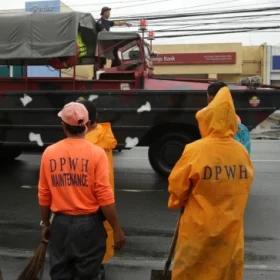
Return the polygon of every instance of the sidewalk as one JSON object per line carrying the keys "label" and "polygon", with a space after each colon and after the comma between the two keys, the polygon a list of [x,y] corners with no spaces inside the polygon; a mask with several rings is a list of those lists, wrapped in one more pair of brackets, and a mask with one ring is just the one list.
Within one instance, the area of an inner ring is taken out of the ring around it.
{"label": "sidewalk", "polygon": [[[164,261],[157,259],[148,259],[138,258],[130,259],[119,257],[115,257],[106,267],[106,280],[150,280],[150,271],[153,269],[162,269]],[[3,275],[3,280],[15,280],[26,264],[31,255],[30,251],[7,250],[0,248],[0,265]],[[280,280],[280,265],[269,265],[249,264],[245,266],[245,280]],[[43,280],[50,280],[48,273],[48,262],[46,262],[45,271],[46,269]]]}

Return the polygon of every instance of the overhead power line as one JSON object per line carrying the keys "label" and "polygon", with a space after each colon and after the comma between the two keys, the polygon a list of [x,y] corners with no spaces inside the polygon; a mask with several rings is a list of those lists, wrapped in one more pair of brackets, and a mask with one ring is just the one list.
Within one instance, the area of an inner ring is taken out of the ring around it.
{"label": "overhead power line", "polygon": [[[264,18],[268,17],[279,16],[280,14],[280,13],[276,13],[270,14],[272,13],[268,13],[264,14],[243,15],[233,16],[226,16],[213,18],[213,17],[193,18],[188,22],[196,22],[193,24],[187,24],[190,26],[195,26],[198,24],[206,24],[210,22],[212,24],[218,23],[218,20],[224,19],[227,20],[234,20],[236,24],[238,19],[239,20],[244,20],[244,19],[248,20],[252,20]],[[178,26],[182,26],[182,24],[186,23],[187,19],[183,22],[182,19],[176,19],[171,22],[167,20],[159,21],[155,21],[157,22],[151,21],[149,22],[149,26],[166,26],[164,25],[171,26],[173,25]],[[207,21],[209,22],[204,22]]]}
{"label": "overhead power line", "polygon": [[[273,11],[280,10],[280,6],[276,6],[278,7],[257,8],[253,9],[240,9],[223,11],[205,12],[188,13],[170,14],[155,16],[150,16],[144,17],[148,20],[157,20],[166,19],[181,18],[185,18],[207,16],[223,15],[228,14],[232,14],[249,13],[247,14],[253,13],[257,13],[269,11]],[[125,19],[130,20],[139,20],[139,17],[124,17]]]}
{"label": "overhead power line", "polygon": [[[241,29],[236,29],[224,31],[210,32],[194,33],[193,33],[173,34],[160,36],[156,36],[156,39],[167,38],[175,38],[184,37],[203,36],[227,34],[238,33],[242,33],[255,31],[270,30],[279,30],[280,28],[280,24],[279,26],[261,27],[247,28]],[[199,30],[197,31],[199,32]],[[148,39],[147,37],[146,39]]]}
{"label": "overhead power line", "polygon": [[[170,13],[178,13],[178,11],[183,12],[206,12],[213,11],[213,8],[203,10],[199,9],[196,8],[201,7],[205,7],[205,3],[204,5],[192,6],[178,8],[174,9],[170,9],[160,10],[155,13],[153,10],[153,12],[137,14],[130,15],[126,15],[126,17],[143,17],[150,16],[155,15],[153,16],[164,15],[167,11],[170,15]],[[245,3],[247,4],[233,5],[228,5],[228,1],[219,1],[215,2],[211,2],[211,6],[216,8],[214,8],[214,10],[218,8],[220,9],[224,9],[223,5],[227,5],[226,7],[227,11],[230,9],[236,8],[245,7],[249,8],[251,4]],[[254,7],[263,8],[268,7],[264,5],[268,5],[276,4],[278,3],[272,3],[270,0],[269,2],[265,2],[259,3],[254,4]],[[240,0],[238,0],[234,2],[236,3]]]}
{"label": "overhead power line", "polygon": [[[150,24],[150,28],[155,32],[172,32],[173,30],[184,29],[193,27],[210,26],[225,26],[229,24],[235,24],[235,28],[238,25],[244,26],[245,23],[248,27],[253,24],[258,24],[263,23],[262,21],[266,18],[264,17],[258,18],[253,17],[251,19],[247,17],[237,18],[230,18],[220,21],[206,21],[208,22],[203,21],[197,22],[191,24],[187,24],[181,25],[183,24],[182,22],[173,24],[173,25],[164,24],[164,25],[160,24],[156,25],[152,24]],[[273,23],[271,22],[278,23],[280,20],[280,18],[276,19],[269,19],[269,23]],[[154,27],[160,27],[160,29],[152,28]],[[270,17],[270,15],[266,15],[266,17],[269,17]]]}
{"label": "overhead power line", "polygon": [[[240,30],[249,30],[249,31],[261,28],[266,28],[266,26],[259,27],[253,26],[251,27],[242,27],[236,28],[238,27],[231,28],[233,27],[217,28],[206,28],[192,29],[184,28],[186,29],[182,29],[164,30],[160,30],[154,32],[163,33],[170,33],[187,32],[197,32],[214,31],[223,31]],[[280,22],[279,20],[278,23]]]}

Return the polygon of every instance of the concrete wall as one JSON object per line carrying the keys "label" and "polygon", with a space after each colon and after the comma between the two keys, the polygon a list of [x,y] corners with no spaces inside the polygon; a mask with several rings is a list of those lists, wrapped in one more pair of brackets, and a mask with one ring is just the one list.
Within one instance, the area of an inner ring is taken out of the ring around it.
{"label": "concrete wall", "polygon": [[243,57],[242,62],[242,75],[245,76],[252,76],[257,75],[261,76],[262,74],[262,65],[264,53],[264,47],[262,46],[243,46],[242,49],[242,53]]}

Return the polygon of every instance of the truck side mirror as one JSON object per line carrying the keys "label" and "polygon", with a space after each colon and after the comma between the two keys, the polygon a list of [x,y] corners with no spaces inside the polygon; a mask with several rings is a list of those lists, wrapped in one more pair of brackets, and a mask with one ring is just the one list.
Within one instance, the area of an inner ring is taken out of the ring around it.
{"label": "truck side mirror", "polygon": [[140,51],[138,50],[131,50],[129,53],[129,59],[132,60],[139,60],[140,58]]}

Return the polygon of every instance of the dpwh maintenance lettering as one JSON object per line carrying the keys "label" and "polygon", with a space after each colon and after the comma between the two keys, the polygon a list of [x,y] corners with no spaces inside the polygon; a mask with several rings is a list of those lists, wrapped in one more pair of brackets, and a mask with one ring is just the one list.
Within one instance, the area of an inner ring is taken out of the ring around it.
{"label": "dpwh maintenance lettering", "polygon": [[66,158],[62,157],[58,159],[49,159],[49,166],[50,168],[52,185],[55,187],[88,187],[88,168],[89,160],[87,159],[75,157],[75,158],[70,157]]}

